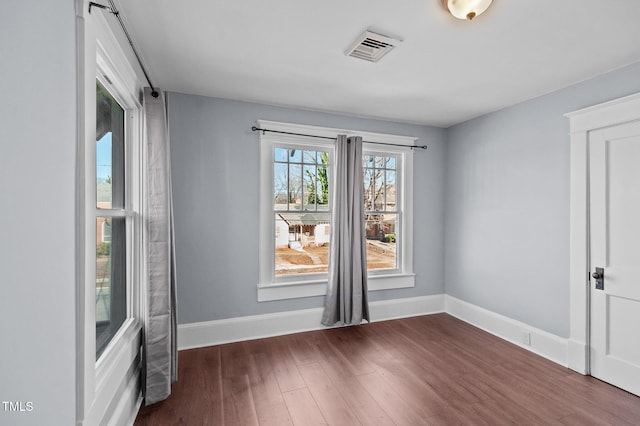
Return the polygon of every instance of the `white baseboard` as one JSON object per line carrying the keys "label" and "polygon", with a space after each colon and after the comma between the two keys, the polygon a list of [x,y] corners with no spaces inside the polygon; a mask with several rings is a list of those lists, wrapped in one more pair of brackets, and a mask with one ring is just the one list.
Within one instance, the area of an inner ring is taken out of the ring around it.
{"label": "white baseboard", "polygon": [[[446,312],[472,325],[537,354],[566,367],[568,363],[568,357],[569,343],[568,339],[559,337],[551,333],[539,329],[526,324],[463,301],[446,294],[445,299]],[[529,335],[529,344],[525,343]]]}
{"label": "white baseboard", "polygon": [[588,356],[588,346],[583,342],[575,340],[569,339],[568,344],[568,367],[575,371],[585,375],[589,373]]}
{"label": "white baseboard", "polygon": [[[564,366],[568,366],[569,346],[568,340],[510,318],[495,313],[445,294],[370,302],[371,322],[445,312],[470,324]],[[234,318],[178,325],[178,348],[181,350],[282,335],[326,328],[320,324],[323,308],[310,309]],[[529,337],[529,345],[524,342],[525,335]]]}
{"label": "white baseboard", "polygon": [[370,302],[370,312],[372,322],[432,314],[445,312],[445,294],[407,298]]}
{"label": "white baseboard", "polygon": [[[248,340],[321,329],[326,328],[320,324],[323,308],[310,309],[242,317],[178,325],[178,346],[179,350],[189,349],[239,341]],[[417,297],[370,302],[370,311],[372,322],[407,317],[444,312],[445,300],[445,294]]]}

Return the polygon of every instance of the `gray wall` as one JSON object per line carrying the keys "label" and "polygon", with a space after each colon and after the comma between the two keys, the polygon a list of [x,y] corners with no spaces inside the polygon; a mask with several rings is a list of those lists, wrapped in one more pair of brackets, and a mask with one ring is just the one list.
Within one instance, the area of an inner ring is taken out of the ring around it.
{"label": "gray wall", "polygon": [[448,294],[563,337],[569,336],[569,125],[564,113],[640,91],[640,62],[564,89],[481,117],[448,129],[446,149],[446,289]]}
{"label": "gray wall", "polygon": [[370,300],[391,299],[444,293],[444,220],[443,216],[444,160],[444,130],[435,128],[336,115],[175,93],[169,93],[169,112],[175,216],[178,291],[178,317],[180,324],[322,306],[323,298],[317,297],[257,303],[258,265],[259,135],[249,129],[259,119],[413,136],[430,147],[427,151],[415,152],[414,225],[416,288],[370,292]]}
{"label": "gray wall", "polygon": [[4,0],[0,14],[0,90],[0,180],[2,237],[0,245],[0,401],[32,401],[32,412],[8,413],[0,403],[0,425],[71,425],[75,423],[75,197],[76,97],[75,44],[75,10],[73,1]]}

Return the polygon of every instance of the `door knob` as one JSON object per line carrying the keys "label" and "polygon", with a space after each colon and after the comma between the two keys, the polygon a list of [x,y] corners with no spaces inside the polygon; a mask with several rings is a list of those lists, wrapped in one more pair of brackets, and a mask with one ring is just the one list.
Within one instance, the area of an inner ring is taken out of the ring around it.
{"label": "door knob", "polygon": [[598,290],[604,290],[604,269],[602,268],[597,267],[596,266],[595,271],[592,275],[592,276],[595,280],[596,285],[594,287]]}

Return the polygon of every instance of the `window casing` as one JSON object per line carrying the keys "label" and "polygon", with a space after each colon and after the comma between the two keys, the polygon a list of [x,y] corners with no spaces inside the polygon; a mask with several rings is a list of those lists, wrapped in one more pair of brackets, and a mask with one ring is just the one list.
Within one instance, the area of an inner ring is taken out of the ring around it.
{"label": "window casing", "polygon": [[[143,112],[140,95],[143,87],[141,77],[127,57],[114,32],[107,14],[88,12],[88,2],[77,2],[78,50],[78,132],[77,253],[77,287],[76,414],[78,424],[107,424],[114,413],[113,409],[136,393],[139,384],[129,379],[139,374],[139,355],[142,323],[140,319],[140,287],[144,288],[143,261],[142,192],[144,180],[143,129]],[[98,99],[103,95],[115,101],[108,109],[112,126],[111,143],[116,129],[121,128],[120,142],[113,144],[99,156],[98,149],[104,148],[106,130],[98,125]],[[103,158],[109,158],[111,184],[105,187],[106,179],[98,183],[98,178],[104,170],[99,170]],[[119,286],[120,296],[111,298],[111,278],[126,284]],[[100,326],[109,328],[109,334],[101,334]],[[98,81],[106,91],[98,95]],[[111,299],[125,302],[113,307]],[[112,308],[120,312],[116,320]]]}
{"label": "window casing", "polygon": [[[326,264],[322,265],[328,258],[330,204],[306,203],[302,192],[291,198],[290,187],[285,191],[278,187],[278,175],[293,165],[297,179],[299,169],[304,176],[304,152],[321,152],[325,152],[330,189],[335,141],[309,137],[264,132],[260,134],[260,262],[260,281],[258,285],[258,300],[263,301],[322,295],[326,294],[327,276]],[[413,273],[412,218],[412,187],[413,153],[410,148],[365,143],[363,147],[364,199],[366,216],[369,289],[374,290],[413,287],[416,281]],[[273,122],[259,121],[259,126],[265,128],[335,138],[338,134],[359,135],[366,141],[413,145],[414,138]],[[297,254],[308,258],[305,263],[314,263],[305,267],[294,267],[285,273],[277,272],[286,238],[289,250],[298,250]],[[317,170],[321,161],[306,163]],[[316,196],[319,191],[316,172]],[[323,269],[316,267],[320,263]]]}

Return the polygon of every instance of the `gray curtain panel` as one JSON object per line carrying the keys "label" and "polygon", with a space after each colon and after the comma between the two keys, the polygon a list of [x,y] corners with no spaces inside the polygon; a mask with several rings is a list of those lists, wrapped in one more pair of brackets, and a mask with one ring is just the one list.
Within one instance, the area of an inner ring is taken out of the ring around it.
{"label": "gray curtain panel", "polygon": [[171,394],[171,384],[177,380],[177,331],[176,290],[172,200],[171,189],[170,156],[167,111],[163,92],[157,98],[153,97],[149,88],[145,88],[144,95],[146,134],[146,147],[147,173],[145,210],[144,217],[146,225],[146,258],[147,288],[142,296],[146,303],[143,351],[143,389],[146,406],[166,399]]}
{"label": "gray curtain panel", "polygon": [[357,325],[364,319],[369,321],[369,313],[367,287],[367,267],[364,219],[362,154],[362,137],[354,137],[348,138],[344,135],[339,135],[336,142],[336,153],[333,170],[334,181],[332,199],[329,272],[328,288],[325,303],[322,324],[327,326],[342,325]]}

